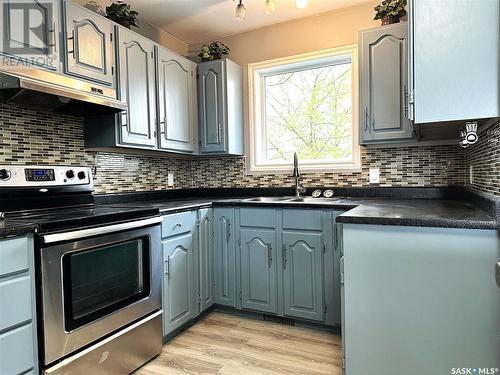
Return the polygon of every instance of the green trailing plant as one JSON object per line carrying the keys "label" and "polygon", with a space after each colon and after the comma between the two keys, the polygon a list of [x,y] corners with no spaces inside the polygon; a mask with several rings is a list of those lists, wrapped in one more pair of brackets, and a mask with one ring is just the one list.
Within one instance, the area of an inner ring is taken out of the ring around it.
{"label": "green trailing plant", "polygon": [[138,12],[131,10],[131,5],[122,1],[118,1],[106,7],[106,17],[119,24],[128,28],[132,26],[138,27],[138,22],[137,20]]}
{"label": "green trailing plant", "polygon": [[387,17],[391,18],[393,22],[399,22],[399,19],[403,17],[407,14],[405,8],[407,4],[407,0],[384,0],[379,4],[374,9],[376,13],[374,19],[374,20],[383,19]]}
{"label": "green trailing plant", "polygon": [[209,44],[204,44],[200,49],[200,51],[197,56],[204,62],[206,61],[210,61],[214,60],[221,59],[223,55],[228,55],[231,49],[219,41],[214,41]]}

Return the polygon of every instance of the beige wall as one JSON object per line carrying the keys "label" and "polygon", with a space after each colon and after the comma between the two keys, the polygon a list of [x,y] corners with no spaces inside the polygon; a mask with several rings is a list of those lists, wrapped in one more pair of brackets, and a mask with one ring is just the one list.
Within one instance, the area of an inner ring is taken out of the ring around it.
{"label": "beige wall", "polygon": [[[172,50],[186,57],[188,50],[188,44],[172,35],[146,22],[139,17],[139,28],[132,27],[133,30],[163,46]],[[85,6],[102,14],[107,6],[113,2],[109,0],[73,0],[79,4]]]}
{"label": "beige wall", "polygon": [[[244,33],[221,38],[218,39],[231,49],[229,58],[243,67],[244,80],[243,84],[244,90],[244,99],[246,138],[248,135],[248,82],[247,65],[252,63],[335,47],[358,43],[358,31],[379,26],[381,21],[373,21],[374,12],[373,8],[380,1],[376,0],[362,5],[343,9],[293,21],[286,22]],[[202,43],[189,44],[189,56],[195,56]]]}

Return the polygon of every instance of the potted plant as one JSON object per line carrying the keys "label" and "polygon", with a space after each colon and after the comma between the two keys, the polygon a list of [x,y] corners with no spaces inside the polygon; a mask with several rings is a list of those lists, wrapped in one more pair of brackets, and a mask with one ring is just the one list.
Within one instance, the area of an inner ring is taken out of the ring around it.
{"label": "potted plant", "polygon": [[221,59],[223,55],[228,55],[230,50],[228,47],[219,41],[214,41],[209,44],[204,44],[200,49],[200,51],[197,56],[200,58],[202,62],[211,61]]}
{"label": "potted plant", "polygon": [[106,7],[106,17],[119,24],[130,29],[132,25],[133,26],[138,27],[137,16],[138,16],[138,12],[131,10],[131,6],[122,1],[118,1]]}
{"label": "potted plant", "polygon": [[382,25],[386,25],[400,22],[400,19],[407,14],[405,8],[407,4],[407,0],[383,0],[380,4],[375,7],[376,14],[373,20],[382,19]]}

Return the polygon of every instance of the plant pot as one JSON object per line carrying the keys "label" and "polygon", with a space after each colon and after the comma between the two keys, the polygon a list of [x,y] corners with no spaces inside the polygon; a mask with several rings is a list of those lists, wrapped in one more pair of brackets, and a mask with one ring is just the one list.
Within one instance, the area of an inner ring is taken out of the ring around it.
{"label": "plant pot", "polygon": [[391,24],[398,23],[400,22],[400,18],[396,16],[393,16],[389,15],[387,16],[386,16],[381,19],[382,21],[382,26]]}
{"label": "plant pot", "polygon": [[121,25],[129,29],[131,29],[131,23],[129,21],[125,20],[120,20],[122,21],[117,22]]}

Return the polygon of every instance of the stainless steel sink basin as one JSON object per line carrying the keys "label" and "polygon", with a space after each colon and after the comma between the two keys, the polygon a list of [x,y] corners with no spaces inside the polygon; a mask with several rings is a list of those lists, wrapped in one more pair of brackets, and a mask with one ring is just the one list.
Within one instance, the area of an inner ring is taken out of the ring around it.
{"label": "stainless steel sink basin", "polygon": [[256,197],[254,198],[250,198],[244,199],[241,201],[248,202],[277,202],[286,201],[290,199],[290,197]]}

